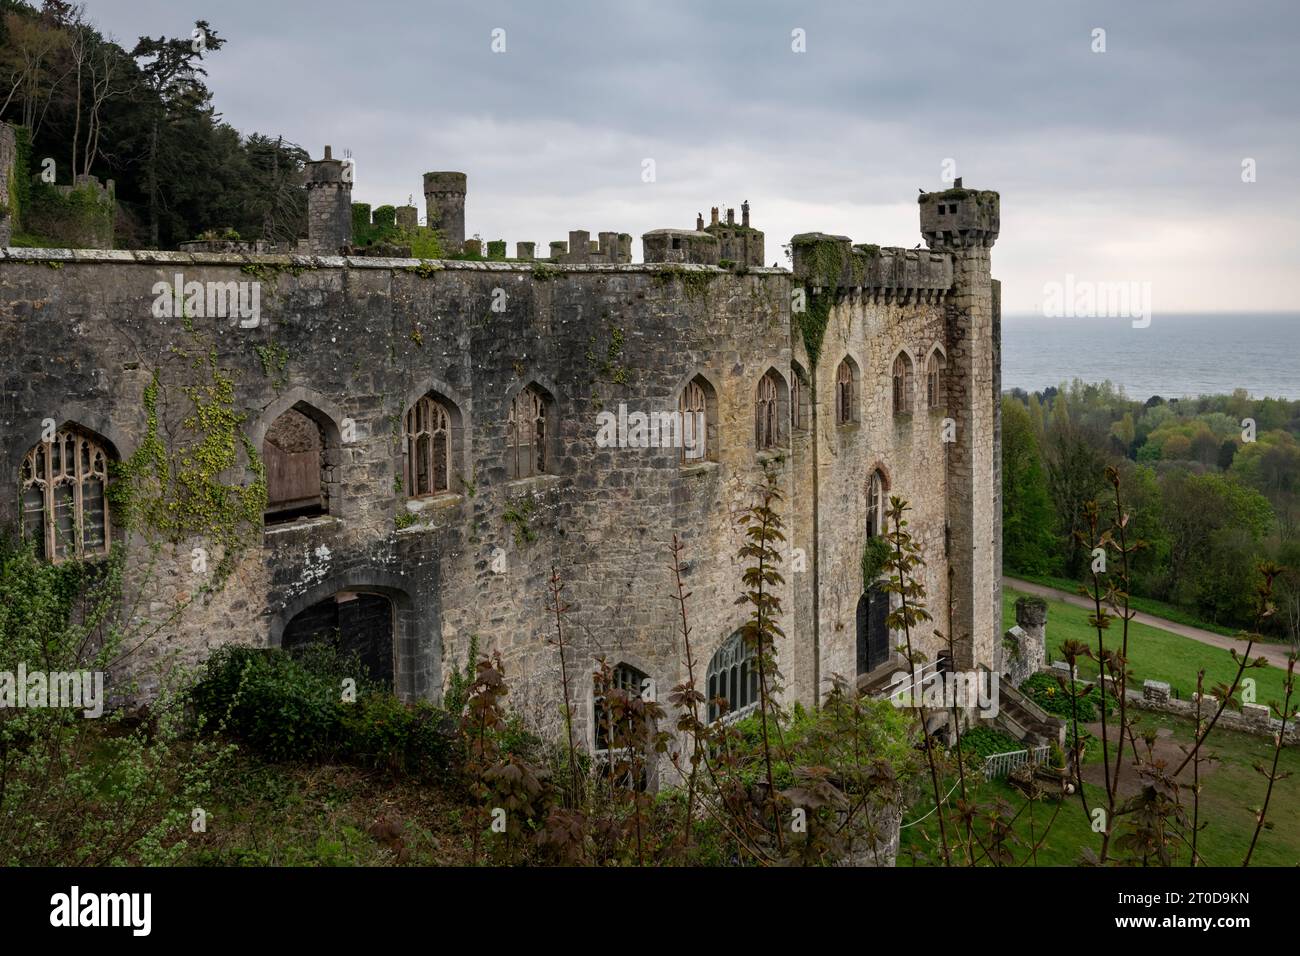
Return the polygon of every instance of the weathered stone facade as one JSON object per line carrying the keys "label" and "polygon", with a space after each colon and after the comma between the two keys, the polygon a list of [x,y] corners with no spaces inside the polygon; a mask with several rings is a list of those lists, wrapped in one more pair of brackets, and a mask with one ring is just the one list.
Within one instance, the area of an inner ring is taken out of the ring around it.
{"label": "weathered stone facade", "polygon": [[[248,437],[261,450],[273,423],[291,408],[316,422],[322,437],[322,515],[266,527],[261,546],[243,554],[228,586],[195,605],[130,660],[125,669],[149,693],[173,665],[195,666],[223,642],[278,646],[298,614],[359,593],[386,596],[393,609],[393,684],[405,697],[439,699],[450,669],[464,665],[471,639],[504,657],[513,707],[542,730],[557,728],[561,699],[554,616],[545,611],[552,569],[561,575],[578,727],[591,743],[591,669],[597,658],[632,665],[666,691],[685,677],[669,545],[681,538],[698,683],[712,654],[741,624],[738,512],[751,503],[766,468],[776,473],[787,528],[784,640],[778,647],[789,699],[812,703],[835,675],[857,675],[869,476],[878,469],[892,493],[907,499],[936,628],[957,636],[960,666],[993,666],[999,637],[996,340],[988,229],[975,244],[931,238],[935,251],[880,250],[876,270],[837,283],[818,362],[810,361],[796,309],[807,275],[771,267],[733,271],[697,264],[562,264],[186,253],[7,250],[0,262],[1,463],[11,492],[0,497],[0,526],[16,523],[14,486],[22,457],[41,437],[43,419],[73,422],[102,439],[119,459],[132,454],[145,430],[143,392],[156,372],[165,392],[177,393],[195,373],[171,348],[208,348],[232,380]],[[684,463],[679,447],[606,447],[596,440],[601,412],[672,412],[693,380],[708,393],[708,454]],[[426,394],[452,411],[448,492],[409,499],[405,414]],[[260,318],[156,318],[153,287],[178,275],[202,283],[261,282]],[[512,402],[526,386],[546,401],[545,474],[511,481],[506,449]],[[146,583],[142,611],[159,618],[205,583],[191,569],[191,540],[177,545]],[[774,448],[757,448],[755,395],[765,375],[778,384],[782,428]],[[310,219],[322,249],[338,238],[342,185],[332,168],[314,181],[339,184]],[[894,409],[890,369],[901,353],[918,369],[910,412]],[[857,371],[852,422],[837,422],[836,368],[848,357]],[[940,395],[928,402],[924,368],[935,351],[947,357]],[[941,646],[926,627],[916,640],[933,659]]]}

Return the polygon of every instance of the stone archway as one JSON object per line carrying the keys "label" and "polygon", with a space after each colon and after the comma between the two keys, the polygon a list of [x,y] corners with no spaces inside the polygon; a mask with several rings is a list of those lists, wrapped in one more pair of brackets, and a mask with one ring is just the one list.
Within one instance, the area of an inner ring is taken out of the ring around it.
{"label": "stone archway", "polygon": [[317,643],[330,643],[345,659],[356,655],[368,677],[390,689],[394,688],[395,668],[395,606],[387,595],[374,592],[343,590],[323,599],[299,611],[286,625],[281,635],[281,646],[290,650]]}

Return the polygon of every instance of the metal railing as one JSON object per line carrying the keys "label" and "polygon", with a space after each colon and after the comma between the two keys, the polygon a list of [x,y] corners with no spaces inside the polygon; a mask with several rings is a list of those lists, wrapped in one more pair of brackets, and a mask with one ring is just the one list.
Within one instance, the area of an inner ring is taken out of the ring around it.
{"label": "metal railing", "polygon": [[988,780],[1003,778],[1019,767],[1031,762],[1037,764],[1042,763],[1047,760],[1050,749],[1048,745],[1040,745],[1033,748],[995,754],[987,756],[983,769],[984,776]]}

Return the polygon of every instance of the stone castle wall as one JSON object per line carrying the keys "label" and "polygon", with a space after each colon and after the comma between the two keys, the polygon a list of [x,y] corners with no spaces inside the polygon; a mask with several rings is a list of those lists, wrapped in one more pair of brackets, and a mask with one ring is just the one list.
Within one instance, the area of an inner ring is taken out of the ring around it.
{"label": "stone castle wall", "polygon": [[[973,336],[990,335],[990,309],[977,306],[973,322],[944,291],[897,298],[848,289],[832,312],[820,361],[812,368],[791,313],[792,274],[780,269],[751,269],[742,275],[708,266],[527,264],[202,254],[9,250],[0,262],[0,354],[4,354],[1,462],[10,483],[47,417],[76,422],[105,439],[119,458],[130,456],[144,433],[143,389],[157,371],[166,399],[164,423],[185,413],[179,389],[193,382],[193,366],[171,349],[213,349],[217,366],[231,376],[250,440],[260,449],[270,424],[292,407],[315,419],[327,443],[329,515],[265,528],[262,544],[244,554],[227,588],[203,599],[132,658],[125,673],[148,695],[174,667],[194,667],[223,642],[275,646],[294,615],[343,590],[383,593],[395,605],[395,688],[406,697],[436,699],[476,635],[481,652],[501,651],[512,687],[510,704],[540,729],[558,730],[561,697],[554,615],[547,612],[549,577],[556,568],[564,583],[567,661],[580,732],[590,739],[591,670],[597,657],[630,664],[654,678],[662,697],[685,677],[669,545],[675,533],[682,541],[697,687],[714,650],[741,625],[738,512],[750,503],[766,468],[776,473],[789,542],[781,655],[788,697],[811,705],[833,674],[853,677],[868,475],[880,467],[891,492],[908,499],[936,628],[948,631],[949,605],[984,594],[966,616],[997,625],[991,541],[963,560],[950,542],[952,526],[991,534],[993,498],[977,499],[952,483],[954,445],[941,441],[940,422],[949,414],[971,427],[975,478],[982,481],[994,455],[986,342],[974,374],[951,374],[944,410],[927,408],[924,369],[931,350],[943,350],[950,370]],[[699,374],[711,385],[715,407],[715,460],[683,465],[675,448],[604,448],[595,442],[601,411],[673,412],[683,385]],[[456,409],[452,494],[408,504],[403,488],[402,417],[418,398],[433,391]],[[254,325],[223,318],[157,318],[154,287],[177,276],[204,283],[261,282],[261,315]],[[551,474],[509,481],[504,451],[509,403],[530,382],[552,400]],[[806,375],[802,427],[790,427],[786,447],[760,453],[755,446],[754,402],[759,379],[773,370],[788,388],[793,375]],[[202,588],[187,540],[163,551],[139,612],[158,620]],[[857,423],[835,425],[835,368],[847,354],[859,369]],[[903,418],[892,415],[891,363],[901,348],[914,358],[914,412]],[[0,495],[0,526],[14,524],[16,494]],[[928,626],[916,640],[933,657],[939,648]],[[973,640],[977,651],[995,641],[992,631]]]}

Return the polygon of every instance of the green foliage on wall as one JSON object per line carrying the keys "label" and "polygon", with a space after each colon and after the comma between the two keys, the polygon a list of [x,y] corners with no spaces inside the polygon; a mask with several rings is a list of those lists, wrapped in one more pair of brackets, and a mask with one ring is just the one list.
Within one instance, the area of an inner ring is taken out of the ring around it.
{"label": "green foliage on wall", "polygon": [[[260,536],[267,499],[266,470],[257,450],[242,430],[247,416],[234,408],[234,381],[219,369],[214,349],[184,353],[194,374],[194,383],[178,389],[186,402],[178,436],[170,447],[160,437],[160,400],[165,394],[157,371],[143,391],[146,427],[133,455],[116,466],[109,491],[115,514],[125,527],[152,532],[175,544],[197,536],[211,552],[221,552],[214,574],[220,581],[230,572],[240,552]],[[243,452],[246,482],[231,480]]]}

